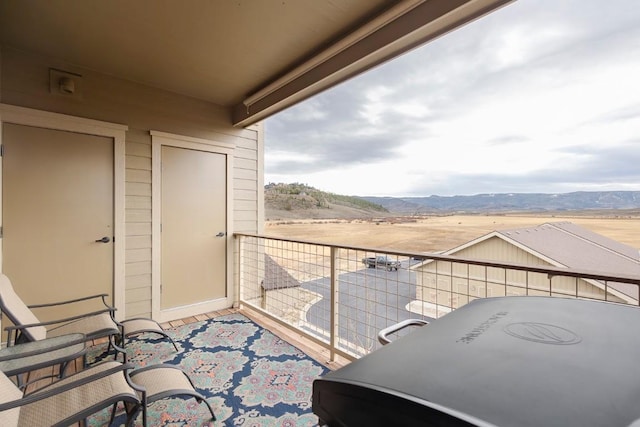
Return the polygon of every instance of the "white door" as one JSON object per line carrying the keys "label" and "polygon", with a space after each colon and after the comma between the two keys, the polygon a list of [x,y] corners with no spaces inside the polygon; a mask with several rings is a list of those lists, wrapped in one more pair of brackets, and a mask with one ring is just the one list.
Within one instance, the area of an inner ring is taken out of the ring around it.
{"label": "white door", "polygon": [[227,217],[227,155],[218,153],[174,146],[162,145],[161,150],[161,297],[160,308],[163,312],[184,308],[181,315],[200,313],[212,309],[211,302],[218,301],[227,302]]}
{"label": "white door", "polygon": [[[28,304],[69,299],[100,293],[113,294],[114,148],[113,138],[5,123],[3,127],[2,196],[3,235],[2,242],[3,271],[11,280],[17,292]],[[59,310],[57,316],[65,313]]]}

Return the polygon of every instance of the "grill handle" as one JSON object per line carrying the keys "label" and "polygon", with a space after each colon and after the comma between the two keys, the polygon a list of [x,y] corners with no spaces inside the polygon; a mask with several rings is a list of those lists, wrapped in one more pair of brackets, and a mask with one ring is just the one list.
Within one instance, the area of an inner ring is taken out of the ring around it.
{"label": "grill handle", "polygon": [[389,344],[392,341],[386,337],[389,335],[395,333],[407,327],[412,326],[424,326],[429,324],[429,322],[425,320],[419,319],[408,319],[395,324],[381,330],[378,334],[378,341],[383,345]]}

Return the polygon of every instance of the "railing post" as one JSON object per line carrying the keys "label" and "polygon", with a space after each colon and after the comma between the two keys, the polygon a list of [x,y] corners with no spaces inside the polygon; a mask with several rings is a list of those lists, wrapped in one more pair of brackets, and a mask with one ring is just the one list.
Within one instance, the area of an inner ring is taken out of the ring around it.
{"label": "railing post", "polygon": [[440,308],[439,301],[439,270],[440,262],[436,260],[435,265],[435,317],[439,319],[439,306]]}
{"label": "railing post", "polygon": [[330,362],[335,360],[336,350],[338,342],[339,314],[339,310],[338,306],[339,302],[339,290],[337,276],[337,257],[338,249],[334,246],[330,246],[330,292],[331,296],[330,311]]}
{"label": "railing post", "polygon": [[236,254],[236,262],[234,286],[234,308],[240,308],[242,297],[241,293],[243,289],[242,282],[244,278],[243,275],[243,270],[244,264],[242,261],[242,252],[244,248],[243,242],[245,238],[241,236],[235,238],[236,246],[235,244]]}
{"label": "railing post", "polygon": [[454,275],[453,271],[454,271],[453,267],[454,263],[452,261],[450,264],[450,270],[449,275],[450,273],[450,277],[449,296],[450,294],[449,301],[449,307],[453,309],[454,305],[454,296],[453,287],[454,279]]}

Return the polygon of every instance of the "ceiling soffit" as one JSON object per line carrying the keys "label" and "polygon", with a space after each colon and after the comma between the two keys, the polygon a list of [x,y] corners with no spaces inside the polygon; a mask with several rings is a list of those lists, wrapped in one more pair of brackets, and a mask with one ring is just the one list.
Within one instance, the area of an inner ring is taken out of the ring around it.
{"label": "ceiling soffit", "polygon": [[338,2],[311,0],[259,0],[162,2],[155,0],[119,0],[78,2],[73,0],[23,0],[0,2],[0,42],[2,46],[62,61],[75,67],[93,70],[115,77],[195,98],[229,108],[231,120],[235,126],[248,126],[431,40],[505,4],[511,0],[342,0]]}
{"label": "ceiling soffit", "polygon": [[246,98],[244,102],[235,106],[233,112],[233,123],[237,126],[245,126],[261,120],[333,86],[426,43],[513,1],[509,0],[420,0],[402,2],[306,62]]}

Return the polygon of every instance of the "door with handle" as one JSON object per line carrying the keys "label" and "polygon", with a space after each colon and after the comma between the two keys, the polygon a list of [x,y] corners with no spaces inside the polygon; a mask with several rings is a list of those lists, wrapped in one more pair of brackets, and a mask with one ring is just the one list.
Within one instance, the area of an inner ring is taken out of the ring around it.
{"label": "door with handle", "polygon": [[161,149],[161,279],[161,310],[170,310],[182,307],[194,307],[213,301],[226,299],[227,293],[226,266],[227,262],[226,215],[226,155],[213,152],[163,145]]}
{"label": "door with handle", "polygon": [[[4,151],[2,162],[2,210],[4,234],[2,241],[3,272],[9,277],[20,296],[29,304],[77,298],[83,295],[106,293],[113,296],[113,242],[113,214],[114,151],[112,138],[5,123],[2,132]],[[66,313],[61,309],[43,318],[63,317]]]}

